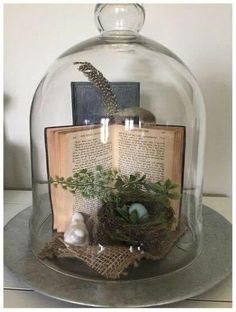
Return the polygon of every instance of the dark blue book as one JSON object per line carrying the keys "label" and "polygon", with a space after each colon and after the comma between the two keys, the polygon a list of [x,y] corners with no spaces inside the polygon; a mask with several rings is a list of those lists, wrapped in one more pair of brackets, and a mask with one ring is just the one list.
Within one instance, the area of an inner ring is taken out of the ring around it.
{"label": "dark blue book", "polygon": [[[73,125],[93,124],[100,123],[100,120],[103,115],[104,109],[100,92],[92,83],[88,82],[71,82],[72,107],[73,121]],[[113,91],[117,98],[118,106],[119,110],[129,107],[140,107],[140,82],[111,82],[111,87]]]}

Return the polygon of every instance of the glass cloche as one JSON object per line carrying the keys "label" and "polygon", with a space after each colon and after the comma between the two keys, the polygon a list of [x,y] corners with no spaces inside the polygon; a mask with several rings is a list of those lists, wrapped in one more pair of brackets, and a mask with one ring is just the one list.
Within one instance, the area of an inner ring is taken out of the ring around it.
{"label": "glass cloche", "polygon": [[95,19],[100,35],[75,45],[60,56],[49,69],[36,90],[32,105],[30,117],[33,197],[33,210],[30,222],[31,244],[34,254],[46,265],[66,274],[90,277],[94,279],[124,280],[145,278],[170,273],[187,265],[201,252],[202,230],[202,188],[205,124],[204,102],[199,88],[192,74],[180,59],[165,47],[158,43],[139,35],[145,19],[144,7],[138,4],[98,4],[95,8]]}

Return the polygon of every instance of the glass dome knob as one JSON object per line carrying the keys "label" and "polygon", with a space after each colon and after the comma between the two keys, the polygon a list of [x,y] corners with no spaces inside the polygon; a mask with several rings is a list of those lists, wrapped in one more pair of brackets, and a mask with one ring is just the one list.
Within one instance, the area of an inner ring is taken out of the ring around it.
{"label": "glass dome knob", "polygon": [[140,31],[144,23],[145,17],[145,11],[142,5],[129,3],[127,4],[117,4],[97,4],[95,8],[95,21],[98,28],[100,32],[123,32],[121,31],[128,32],[134,32],[136,33]]}

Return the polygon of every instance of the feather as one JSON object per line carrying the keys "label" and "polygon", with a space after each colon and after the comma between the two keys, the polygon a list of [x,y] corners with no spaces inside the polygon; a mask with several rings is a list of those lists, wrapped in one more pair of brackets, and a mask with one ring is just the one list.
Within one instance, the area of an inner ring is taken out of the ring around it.
{"label": "feather", "polygon": [[106,116],[107,117],[113,116],[113,114],[118,112],[118,108],[117,99],[112,90],[109,81],[104,77],[102,73],[95,68],[91,63],[87,62],[75,62],[72,64],[77,65],[79,65],[78,70],[82,72],[88,79],[101,93]]}

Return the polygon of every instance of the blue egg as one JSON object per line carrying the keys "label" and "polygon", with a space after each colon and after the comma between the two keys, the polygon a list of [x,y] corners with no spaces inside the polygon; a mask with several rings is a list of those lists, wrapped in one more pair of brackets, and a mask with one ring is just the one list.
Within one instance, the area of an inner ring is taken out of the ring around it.
{"label": "blue egg", "polygon": [[130,215],[133,211],[136,211],[139,218],[140,219],[146,217],[148,217],[148,212],[144,205],[140,203],[135,203],[131,204],[128,211]]}

